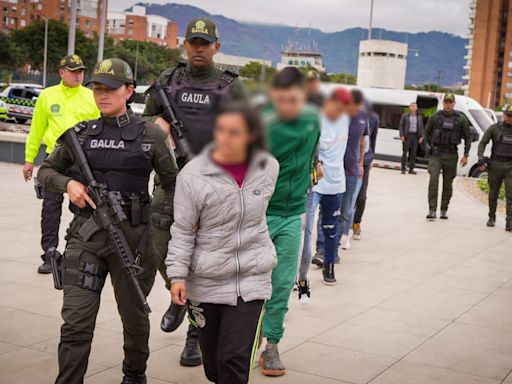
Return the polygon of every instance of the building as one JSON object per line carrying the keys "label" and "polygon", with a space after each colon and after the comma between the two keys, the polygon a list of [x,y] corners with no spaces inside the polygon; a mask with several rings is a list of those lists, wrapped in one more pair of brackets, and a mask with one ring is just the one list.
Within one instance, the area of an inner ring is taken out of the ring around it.
{"label": "building", "polygon": [[277,63],[277,70],[281,70],[283,68],[288,66],[303,67],[311,67],[315,69],[320,72],[325,72],[325,67],[323,63],[323,58],[321,53],[315,49],[304,49],[290,45],[289,47],[281,51],[281,62]]}
{"label": "building", "polygon": [[[6,32],[26,27],[36,21],[46,18],[62,21],[69,25],[70,19],[70,0],[0,0],[2,12],[1,31]],[[77,16],[76,23],[77,29],[81,30],[89,37],[93,37],[94,33],[99,33],[100,28],[101,4],[101,0],[77,0]]]}
{"label": "building", "polygon": [[176,48],[178,43],[178,27],[177,23],[158,15],[147,15],[145,6],[133,6],[131,12],[108,12],[107,21],[107,33],[116,39],[130,39],[140,41],[149,41],[172,48]]}
{"label": "building", "polygon": [[362,40],[360,43],[358,64],[357,81],[357,85],[363,87],[370,87],[394,89],[404,89],[406,76],[408,45],[400,42],[385,40]]}
{"label": "building", "polygon": [[257,62],[265,66],[271,67],[273,63],[269,60],[259,59],[248,57],[229,55],[222,53],[217,53],[214,57],[215,66],[222,71],[227,70],[238,74],[240,69],[251,62]]}
{"label": "building", "polygon": [[465,77],[467,94],[478,101],[485,107],[494,108],[508,101],[512,101],[512,0],[472,0],[470,7],[470,21],[469,30],[470,38],[467,46],[466,67],[467,73]]}

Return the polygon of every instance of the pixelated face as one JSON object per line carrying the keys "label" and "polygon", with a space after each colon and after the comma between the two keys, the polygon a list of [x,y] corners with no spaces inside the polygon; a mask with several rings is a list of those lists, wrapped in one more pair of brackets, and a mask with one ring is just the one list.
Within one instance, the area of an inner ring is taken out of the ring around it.
{"label": "pixelated face", "polygon": [[214,140],[216,145],[216,149],[222,153],[225,158],[241,158],[246,156],[252,140],[252,136],[245,120],[241,113],[231,112],[221,114],[215,119]]}
{"label": "pixelated face", "polygon": [[298,117],[305,103],[306,97],[306,93],[304,89],[298,86],[294,86],[289,88],[273,88],[271,91],[271,99],[280,116],[285,120],[293,120]]}

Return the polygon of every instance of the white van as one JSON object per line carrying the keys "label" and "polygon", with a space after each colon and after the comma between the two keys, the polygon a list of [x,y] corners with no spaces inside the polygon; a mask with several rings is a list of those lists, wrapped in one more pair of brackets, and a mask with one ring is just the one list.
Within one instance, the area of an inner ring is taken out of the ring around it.
{"label": "white van", "polygon": [[[399,136],[399,122],[402,115],[412,102],[416,102],[418,106],[418,112],[421,113],[432,108],[438,110],[442,109],[442,102],[443,94],[424,91],[402,90],[394,90],[375,88],[368,88],[329,83],[322,83],[322,92],[328,94],[337,87],[358,88],[373,105],[380,118],[380,126],[378,134],[376,149],[376,159],[400,163],[402,152],[402,143]],[[456,99],[455,109],[464,114],[470,123],[473,139],[469,157],[469,161],[466,167],[458,166],[458,175],[476,177],[480,175],[477,165],[478,160],[477,153],[478,142],[487,128],[494,123],[478,102],[471,98],[460,95],[455,95]],[[426,168],[428,161],[425,157],[425,149],[424,144],[419,146],[417,166]],[[463,142],[459,147],[459,153],[463,154]],[[486,156],[490,156],[490,148],[486,148]]]}
{"label": "white van", "polygon": [[147,97],[145,93],[150,86],[148,85],[138,85],[135,89],[135,94],[134,101],[132,102],[130,106],[135,115],[140,116],[141,116],[144,110],[146,101],[147,101]]}

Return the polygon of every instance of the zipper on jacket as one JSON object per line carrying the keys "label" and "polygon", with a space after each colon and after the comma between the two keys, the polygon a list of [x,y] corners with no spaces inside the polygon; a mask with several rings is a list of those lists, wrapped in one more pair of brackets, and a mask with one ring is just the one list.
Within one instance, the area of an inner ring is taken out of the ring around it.
{"label": "zipper on jacket", "polygon": [[238,226],[238,231],[237,235],[238,237],[238,241],[235,258],[236,256],[236,271],[237,269],[236,278],[236,289],[238,297],[240,297],[241,296],[239,280],[240,267],[239,254],[239,250],[241,246],[241,227],[244,215],[244,208],[243,187],[243,183],[241,188],[240,186],[239,188],[239,192],[241,207],[241,211],[240,218]]}

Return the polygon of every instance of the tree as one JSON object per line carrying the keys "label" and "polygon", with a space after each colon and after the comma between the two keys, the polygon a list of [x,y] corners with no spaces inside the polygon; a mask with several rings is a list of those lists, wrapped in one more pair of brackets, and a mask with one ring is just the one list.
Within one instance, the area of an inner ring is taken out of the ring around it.
{"label": "tree", "polygon": [[258,62],[251,61],[240,69],[239,74],[241,77],[249,79],[255,81],[260,81],[264,70],[264,82],[269,81],[271,77],[275,74],[276,70],[275,68],[262,64]]}
{"label": "tree", "polygon": [[12,42],[10,35],[0,32],[0,52],[2,52],[2,61],[1,63],[4,68],[13,70],[22,66],[25,60],[24,55],[21,48],[17,45]]}
{"label": "tree", "polygon": [[328,75],[329,79],[328,81],[335,83],[339,83],[343,84],[354,85],[356,84],[356,77],[353,75],[349,73],[338,73],[336,74],[332,74]]}

